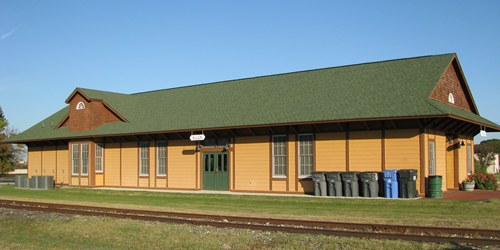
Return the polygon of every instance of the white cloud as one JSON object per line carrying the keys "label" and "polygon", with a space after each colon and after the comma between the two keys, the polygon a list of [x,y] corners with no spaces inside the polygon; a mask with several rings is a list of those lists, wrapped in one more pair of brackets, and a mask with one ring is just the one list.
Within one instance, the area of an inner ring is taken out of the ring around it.
{"label": "white cloud", "polygon": [[1,36],[0,35],[0,40],[2,40],[9,37],[10,36],[19,28],[17,27],[15,28],[10,31],[6,33]]}

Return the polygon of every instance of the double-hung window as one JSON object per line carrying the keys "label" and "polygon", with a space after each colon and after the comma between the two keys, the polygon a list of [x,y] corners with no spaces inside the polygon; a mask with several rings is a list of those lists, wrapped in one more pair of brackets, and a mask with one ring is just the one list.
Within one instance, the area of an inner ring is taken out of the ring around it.
{"label": "double-hung window", "polygon": [[429,145],[428,153],[430,154],[428,155],[429,161],[429,175],[432,176],[436,175],[436,152],[435,141],[433,140],[429,140],[428,147]]}
{"label": "double-hung window", "polygon": [[139,144],[139,176],[148,176],[149,174],[149,142],[147,141],[141,141]]}
{"label": "double-hung window", "polygon": [[310,176],[310,175],[313,170],[313,154],[314,156],[313,147],[313,135],[311,134],[300,134],[302,135],[298,135],[298,166],[299,177],[303,178],[306,177]]}
{"label": "double-hung window", "polygon": [[282,178],[287,176],[287,137],[284,135],[274,135],[276,136],[272,136],[272,157],[272,165],[273,177],[278,178]]}
{"label": "double-hung window", "polygon": [[103,172],[104,164],[104,149],[103,151],[104,145],[101,143],[96,143],[95,146],[95,172],[97,173],[101,173]]}
{"label": "double-hung window", "polygon": [[166,176],[167,155],[166,147],[167,145],[166,141],[157,141],[156,155],[157,165],[157,176]]}
{"label": "double-hung window", "polygon": [[89,163],[89,144],[72,144],[71,149],[72,176],[73,175],[77,175],[86,176],[88,175]]}
{"label": "double-hung window", "polygon": [[72,144],[72,175],[77,175],[79,174],[80,164],[80,144]]}
{"label": "double-hung window", "polygon": [[472,166],[473,162],[472,157],[472,146],[471,144],[467,144],[467,173],[468,175],[472,175]]}

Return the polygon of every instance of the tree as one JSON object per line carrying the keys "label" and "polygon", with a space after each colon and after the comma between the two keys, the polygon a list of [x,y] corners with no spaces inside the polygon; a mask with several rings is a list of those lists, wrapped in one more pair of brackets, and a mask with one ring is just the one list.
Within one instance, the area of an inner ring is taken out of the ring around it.
{"label": "tree", "polygon": [[21,147],[1,142],[5,139],[16,134],[16,132],[8,127],[8,122],[4,115],[2,108],[0,106],[0,176],[4,175],[7,172],[14,170],[15,167],[19,160],[20,153],[22,152],[23,148]]}
{"label": "tree", "polygon": [[477,156],[480,169],[484,169],[484,171],[486,170],[487,166],[489,166],[495,158],[495,154],[499,154],[500,152],[500,140],[498,139],[492,139],[483,141],[479,144],[475,145],[474,149],[475,153]]}

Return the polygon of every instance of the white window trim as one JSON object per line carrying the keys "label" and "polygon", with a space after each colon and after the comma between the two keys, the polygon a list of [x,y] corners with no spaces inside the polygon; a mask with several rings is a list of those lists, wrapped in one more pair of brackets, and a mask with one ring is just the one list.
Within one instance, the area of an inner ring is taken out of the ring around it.
{"label": "white window trim", "polygon": [[[429,150],[428,148],[429,167],[428,165],[429,176],[435,176],[437,173],[437,168],[436,170],[437,165],[436,158],[437,155],[436,150],[436,141],[432,140],[429,140],[428,143]],[[435,166],[431,166],[431,151],[430,146],[432,142],[433,146],[433,152],[432,156],[433,160],[433,165]]]}
{"label": "white window trim", "polygon": [[[161,140],[163,141],[157,141],[156,144],[156,176],[162,177],[166,177],[167,175],[167,141],[165,140]],[[157,150],[161,147],[157,146],[161,143],[164,143],[165,153],[165,174],[159,174],[159,150]]]}
{"label": "white window trim", "polygon": [[[139,143],[139,176],[142,177],[148,177],[149,175],[150,168],[149,145],[149,141],[142,141],[140,142]],[[148,159],[147,173],[142,173],[142,166],[143,168],[142,162],[143,158],[142,157],[142,149],[145,148],[147,149],[147,161]],[[143,144],[147,144],[147,146],[143,146]]]}
{"label": "white window trim", "polygon": [[[287,136],[285,135],[273,135],[271,139],[272,141],[272,153],[271,151],[272,157],[272,178],[287,178],[288,166],[287,162],[288,154],[288,147],[287,142],[288,144]],[[275,137],[280,137],[284,138],[285,148],[285,168],[284,170],[285,174],[281,175],[276,175],[275,172],[275,148],[275,142],[274,138],[277,138]]]}
{"label": "white window trim", "polygon": [[[89,175],[90,161],[90,147],[88,143],[82,143],[84,144],[80,144],[80,175],[83,176],[87,176]],[[86,145],[87,145],[87,173],[83,173],[83,153],[83,146]]]}
{"label": "white window trim", "polygon": [[[95,172],[98,173],[103,173],[104,171],[104,151],[105,153],[104,147],[104,143],[96,143],[95,146]],[[101,170],[97,170],[97,151],[98,146],[100,146],[101,150],[101,159],[100,157],[101,163]]]}
{"label": "white window trim", "polygon": [[[71,144],[71,175],[74,176],[79,176],[80,172],[81,156],[80,144]],[[78,168],[76,172],[75,171],[74,153],[75,145],[78,149]]]}
{"label": "white window trim", "polygon": [[82,102],[78,102],[76,106],[76,110],[84,110],[86,107],[84,103]]}
{"label": "white window trim", "polygon": [[298,134],[297,137],[298,148],[297,149],[297,163],[298,169],[297,168],[298,177],[301,178],[308,178],[312,176],[310,175],[304,175],[299,172],[301,172],[300,149],[301,144],[300,146],[301,141],[299,139],[300,136],[312,136],[312,141],[311,139],[312,147],[312,164],[311,174],[314,170],[314,149],[315,151],[314,144],[314,136],[312,133],[308,133],[306,134]]}

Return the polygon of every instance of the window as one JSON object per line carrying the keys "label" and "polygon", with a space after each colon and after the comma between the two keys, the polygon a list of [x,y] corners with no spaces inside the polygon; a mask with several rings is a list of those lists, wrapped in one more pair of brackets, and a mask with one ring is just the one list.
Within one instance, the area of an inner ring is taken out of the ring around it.
{"label": "window", "polygon": [[448,98],[448,102],[454,104],[455,104],[454,95],[451,93],[449,93]]}
{"label": "window", "polygon": [[145,141],[141,142],[140,141],[139,150],[139,175],[142,176],[148,176],[149,174],[149,142]]}
{"label": "window", "polygon": [[104,149],[103,151],[104,144],[100,143],[96,143],[95,146],[95,172],[98,173],[102,173],[103,171],[103,167],[104,163],[103,161],[104,153]]}
{"label": "window", "polygon": [[76,110],[81,110],[85,109],[85,104],[82,102],[78,102],[76,106]]}
{"label": "window", "polygon": [[436,175],[436,156],[435,145],[435,141],[433,140],[429,140],[429,157],[428,155],[429,161],[429,175],[432,176]]}
{"label": "window", "polygon": [[467,144],[467,173],[468,175],[472,175],[472,164],[473,166],[472,157],[472,146],[471,144]]}
{"label": "window", "polygon": [[84,176],[88,175],[89,159],[89,144],[81,144],[81,175],[85,175]]}
{"label": "window", "polygon": [[89,159],[89,144],[72,144],[71,148],[72,148],[71,160],[72,164],[72,175],[79,175],[86,176],[88,175]]}
{"label": "window", "polygon": [[302,177],[308,177],[311,173],[313,170],[313,135],[311,134],[301,134],[303,135],[298,135],[298,166],[299,176]]}
{"label": "window", "polygon": [[166,141],[158,141],[157,144],[157,150],[156,148],[157,155],[156,153],[157,159],[157,176],[166,176],[166,152],[167,154],[166,148],[167,144]]}
{"label": "window", "polygon": [[80,158],[80,145],[78,144],[72,144],[72,175],[77,175],[79,174]]}
{"label": "window", "polygon": [[286,177],[287,173],[286,174],[287,168],[287,155],[286,136],[282,135],[277,135],[279,136],[274,136],[272,137],[273,149],[272,153],[273,157],[272,159],[273,177]]}

